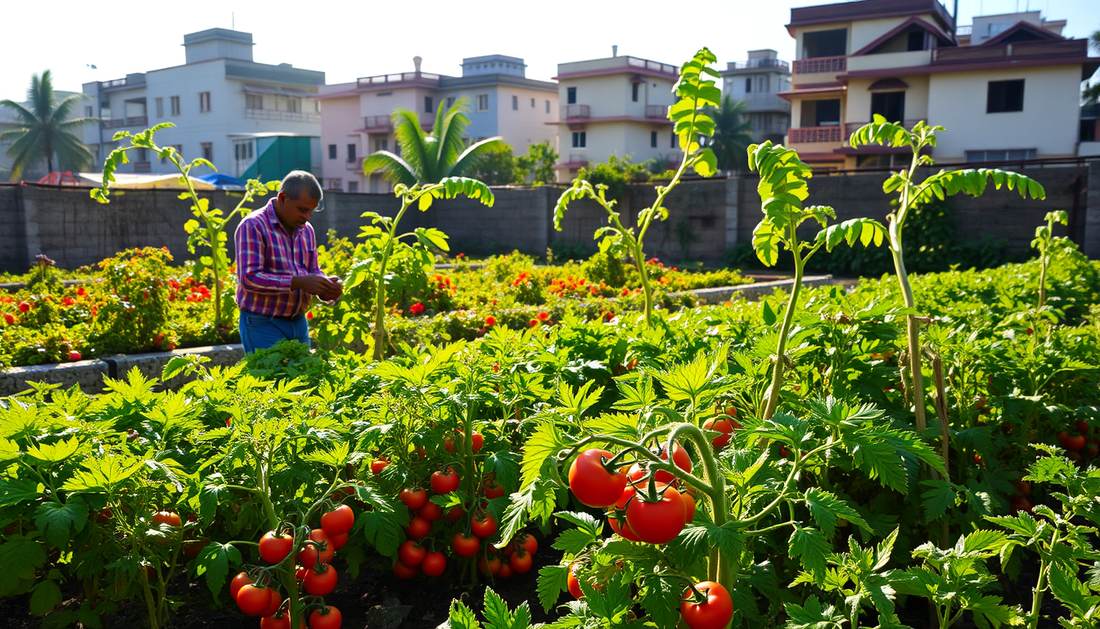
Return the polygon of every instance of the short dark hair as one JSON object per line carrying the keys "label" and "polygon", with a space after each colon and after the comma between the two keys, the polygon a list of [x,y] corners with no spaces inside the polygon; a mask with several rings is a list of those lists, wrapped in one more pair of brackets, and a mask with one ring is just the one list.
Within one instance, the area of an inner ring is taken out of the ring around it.
{"label": "short dark hair", "polygon": [[323,193],[322,188],[316,177],[307,171],[299,170],[294,170],[287,174],[283,179],[280,185],[279,191],[285,193],[290,198],[299,199],[303,191],[308,191],[310,197],[318,201],[323,198]]}

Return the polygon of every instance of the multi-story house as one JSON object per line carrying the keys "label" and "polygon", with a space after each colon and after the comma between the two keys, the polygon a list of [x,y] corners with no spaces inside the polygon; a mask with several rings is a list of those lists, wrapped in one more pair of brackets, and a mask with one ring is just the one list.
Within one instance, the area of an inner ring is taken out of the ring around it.
{"label": "multi-story house", "polygon": [[606,161],[612,154],[622,157],[631,156],[635,164],[653,159],[670,164],[680,160],[679,146],[673,131],[673,123],[667,119],[668,108],[674,103],[672,88],[679,76],[679,69],[675,66],[634,57],[613,55],[609,58],[559,64],[557,76],[560,104],[560,118],[550,123],[558,126],[559,150],[558,181],[568,181],[574,178],[581,167]]}
{"label": "multi-story house", "polygon": [[1087,55],[1087,40],[1063,38],[1059,33],[1064,22],[1045,22],[1032,14],[976,18],[970,36],[975,44],[959,45],[953,16],[936,0],[865,0],[793,9],[787,29],[796,42],[796,59],[792,65],[792,88],[782,95],[792,103],[792,118],[786,144],[798,149],[806,162],[819,167],[846,168],[909,163],[904,150],[875,146],[852,149],[847,141],[852,132],[878,114],[908,126],[921,119],[946,128],[931,153],[940,164],[1072,157],[1078,155],[1080,130],[1079,85],[1095,71],[1100,61]]}
{"label": "multi-story house", "polygon": [[[288,64],[271,65],[253,62],[251,33],[216,28],[184,35],[185,64],[126,76],[122,79],[84,84],[83,91],[91,97],[83,114],[102,119],[101,125],[86,125],[83,138],[100,160],[119,144],[110,140],[117,130],[139,131],[164,121],[176,126],[158,131],[154,139],[162,146],[175,146],[187,161],[201,156],[214,164],[218,171],[239,178],[279,179],[294,168],[320,173],[320,103],[315,96],[325,81],[323,72],[295,68]],[[152,173],[177,173],[171,162],[139,149],[129,155],[131,162],[119,172]]]}
{"label": "multi-story house", "polygon": [[530,145],[547,141],[556,149],[557,136],[545,123],[553,118],[558,106],[557,84],[526,78],[524,59],[501,55],[464,58],[460,77],[422,72],[420,57],[414,57],[414,71],[361,78],[353,83],[327,85],[322,88],[320,97],[324,104],[321,125],[324,187],[349,192],[384,192],[390,189],[380,173],[364,176],[361,163],[368,154],[383,150],[399,154],[391,114],[398,109],[414,111],[425,131],[431,131],[439,105],[450,107],[457,99],[464,98],[469,102],[467,135],[469,143],[498,135],[518,154],[524,154]]}
{"label": "multi-story house", "polygon": [[729,62],[726,70],[721,72],[723,79],[723,99],[727,96],[746,102],[747,122],[751,124],[753,141],[758,142],[769,140],[780,144],[789,129],[791,103],[778,95],[790,89],[790,68],[788,63],[779,59],[775,50],[766,49],[748,52],[747,61]]}

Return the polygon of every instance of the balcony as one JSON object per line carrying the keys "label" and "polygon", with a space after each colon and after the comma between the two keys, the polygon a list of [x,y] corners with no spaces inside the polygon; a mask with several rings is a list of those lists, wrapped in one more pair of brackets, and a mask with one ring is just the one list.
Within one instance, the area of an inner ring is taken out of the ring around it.
{"label": "balcony", "polygon": [[836,126],[790,128],[788,131],[788,141],[790,144],[813,143],[837,143],[842,141],[843,129],[838,125]]}
{"label": "balcony", "polygon": [[387,115],[376,115],[374,116],[368,116],[363,119],[364,130],[368,133],[385,133],[387,134],[393,130],[393,125],[391,116]]}
{"label": "balcony", "polygon": [[748,112],[759,112],[772,111],[789,112],[791,108],[790,102],[773,93],[753,93],[747,95],[743,98]]}
{"label": "balcony", "polygon": [[98,82],[98,91],[101,92],[112,89],[140,87],[146,85],[145,75],[142,73],[134,73],[124,78],[107,81],[102,81]]}
{"label": "balcony", "polygon": [[836,56],[834,57],[820,57],[796,60],[793,65],[793,74],[807,74],[838,73],[846,71],[847,65],[847,56]]}
{"label": "balcony", "polygon": [[561,115],[564,120],[579,119],[586,119],[590,118],[590,107],[587,105],[572,104],[570,105],[565,105],[561,107]]}
{"label": "balcony", "polygon": [[392,74],[364,77],[357,79],[357,86],[361,88],[383,86],[388,84],[407,83],[415,82],[425,84],[439,83],[440,79],[440,75],[418,72],[406,72],[402,73]]}
{"label": "balcony", "polygon": [[133,173],[151,173],[151,162],[147,161],[134,161],[133,164]]}
{"label": "balcony", "polygon": [[790,66],[787,61],[776,59],[755,59],[746,61],[732,62],[728,62],[726,72],[741,70],[766,69],[773,69],[789,72]]}
{"label": "balcony", "polygon": [[669,106],[665,105],[647,105],[645,111],[646,118],[652,118],[666,120],[668,119],[668,114]]}
{"label": "balcony", "polygon": [[104,120],[103,125],[104,129],[135,127],[143,127],[148,125],[148,117],[144,115],[138,116],[124,118]]}
{"label": "balcony", "polygon": [[627,56],[627,65],[634,67],[638,67],[659,72],[679,76],[679,68],[673,65]]}
{"label": "balcony", "polygon": [[562,156],[563,158],[567,157],[569,159],[559,162],[556,166],[556,168],[563,169],[578,169],[587,166],[589,161],[586,153],[582,152],[572,152]]}
{"label": "balcony", "polygon": [[1051,59],[1069,57],[1086,57],[1088,53],[1088,41],[1083,39],[1063,41],[1040,41],[1015,43],[996,46],[964,46],[952,48],[938,48],[932,51],[932,65],[966,64]]}
{"label": "balcony", "polygon": [[[865,122],[850,122],[845,124],[844,138],[846,142],[856,130],[869,123]],[[910,129],[917,124],[918,120],[904,120],[900,122],[906,129]],[[894,123],[898,121],[890,121]]]}
{"label": "balcony", "polygon": [[346,161],[346,170],[351,171],[362,172],[362,164],[365,158],[359,157],[361,158],[356,158],[350,159]]}
{"label": "balcony", "polygon": [[247,119],[310,123],[320,123],[320,114],[312,113],[295,112],[261,109],[245,109],[244,117]]}

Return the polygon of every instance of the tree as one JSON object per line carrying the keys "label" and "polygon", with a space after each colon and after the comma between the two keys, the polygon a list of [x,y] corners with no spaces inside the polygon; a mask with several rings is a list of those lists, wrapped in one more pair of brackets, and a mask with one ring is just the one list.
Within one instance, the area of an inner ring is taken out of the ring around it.
{"label": "tree", "polygon": [[541,142],[529,146],[527,155],[517,157],[516,162],[519,178],[525,181],[529,180],[536,185],[554,181],[555,177],[554,167],[558,159],[558,152],[547,142]]}
{"label": "tree", "polygon": [[80,118],[70,119],[70,115],[78,102],[87,98],[84,94],[74,94],[58,102],[52,83],[51,70],[45,70],[41,76],[34,74],[27,93],[28,107],[10,100],[0,101],[0,105],[14,111],[19,120],[12,128],[0,134],[0,140],[13,142],[7,154],[13,158],[12,178],[17,180],[25,169],[39,159],[45,159],[50,173],[54,170],[55,156],[59,165],[66,169],[78,170],[93,162],[93,153],[72,133],[95,118]]}
{"label": "tree", "polygon": [[415,112],[402,109],[395,110],[391,115],[394,124],[396,139],[401,155],[385,151],[375,152],[364,160],[363,168],[364,174],[368,175],[377,170],[384,170],[387,182],[409,186],[420,184],[437,183],[448,177],[460,177],[472,172],[479,162],[486,158],[491,148],[503,143],[499,136],[476,142],[463,150],[466,129],[470,123],[464,112],[469,110],[469,100],[464,97],[457,100],[445,110],[442,102],[437,110],[435,123],[431,134],[425,133]]}
{"label": "tree", "polygon": [[[1100,80],[1096,81],[1098,82],[1086,84],[1082,92],[1082,98],[1085,105],[1095,105],[1100,104]],[[1100,53],[1100,30],[1096,30],[1089,38],[1089,46],[1095,52]]]}
{"label": "tree", "polygon": [[708,114],[715,120],[715,130],[709,144],[716,156],[719,170],[742,172],[747,170],[747,149],[754,142],[751,133],[751,125],[747,120],[747,104],[726,94],[719,108],[711,108]]}
{"label": "tree", "polygon": [[517,169],[517,160],[513,155],[513,148],[505,143],[501,142],[489,147],[483,158],[479,160],[468,176],[481,181],[488,185],[506,185],[517,183],[520,179]]}
{"label": "tree", "polygon": [[616,200],[622,197],[628,184],[635,183],[643,183],[648,181],[650,174],[648,167],[649,162],[633,163],[633,154],[629,154],[624,157],[619,157],[613,154],[609,157],[607,162],[581,168],[577,176],[577,180],[586,180],[594,186],[603,185],[607,187],[606,198]]}

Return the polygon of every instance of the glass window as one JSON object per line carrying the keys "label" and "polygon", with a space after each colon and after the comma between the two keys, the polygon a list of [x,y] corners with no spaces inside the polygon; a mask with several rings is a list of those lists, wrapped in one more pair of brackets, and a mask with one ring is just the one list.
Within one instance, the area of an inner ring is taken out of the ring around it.
{"label": "glass window", "polygon": [[658,143],[658,132],[656,131],[651,131],[651,146],[652,148],[656,148]]}
{"label": "glass window", "polygon": [[577,91],[577,87],[568,87],[567,90],[567,104],[576,104]]}
{"label": "glass window", "polygon": [[199,92],[199,107],[200,113],[206,113],[211,111],[211,105],[210,92]]}
{"label": "glass window", "polygon": [[487,94],[481,94],[477,96],[477,111],[488,111],[489,107],[489,98]]}
{"label": "glass window", "polygon": [[572,147],[577,148],[586,148],[586,132],[584,131],[572,132]]}
{"label": "glass window", "polygon": [[172,116],[180,116],[180,96],[171,96],[170,99],[170,108]]}
{"label": "glass window", "polygon": [[354,163],[356,160],[356,144],[350,142],[347,146],[347,163]]}
{"label": "glass window", "polygon": [[[424,113],[433,113],[434,109],[433,97],[429,96],[424,96]],[[352,182],[349,182],[349,186],[350,186]]]}
{"label": "glass window", "polygon": [[[161,119],[164,115],[163,100],[162,96],[155,99],[155,104],[156,116]],[[90,115],[90,106],[88,109]]]}
{"label": "glass window", "polygon": [[337,144],[329,144],[328,147],[328,159],[337,159]]}
{"label": "glass window", "polygon": [[512,97],[512,109],[514,110],[518,110],[518,96],[514,95]]}
{"label": "glass window", "polygon": [[201,143],[201,150],[203,159],[208,161],[213,162],[213,147],[212,143],[206,142],[208,143]]}
{"label": "glass window", "polygon": [[987,113],[998,113],[1023,111],[1024,93],[1024,79],[1004,81],[990,81],[988,85],[987,106]]}
{"label": "glass window", "polygon": [[872,121],[875,114],[881,115],[890,122],[902,122],[904,118],[905,91],[898,91],[896,92],[880,92],[872,93],[871,106]]}

